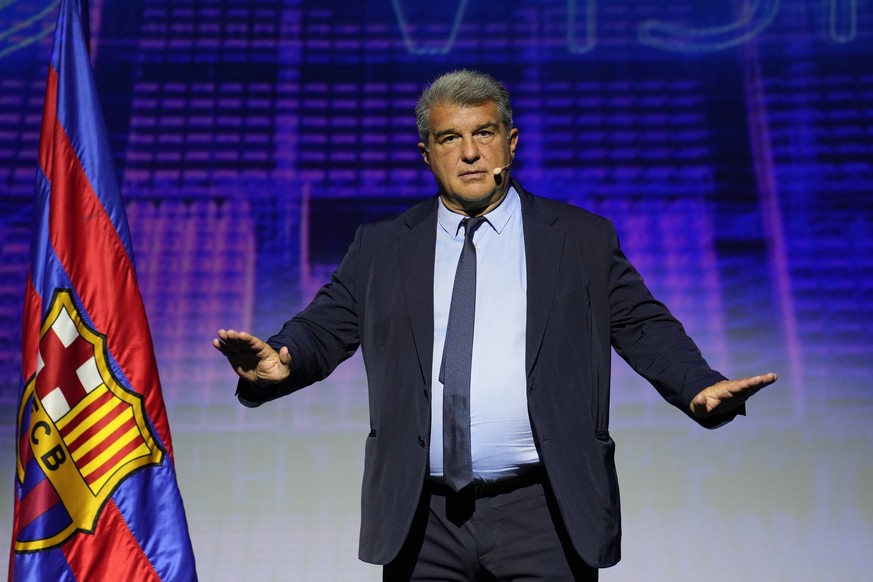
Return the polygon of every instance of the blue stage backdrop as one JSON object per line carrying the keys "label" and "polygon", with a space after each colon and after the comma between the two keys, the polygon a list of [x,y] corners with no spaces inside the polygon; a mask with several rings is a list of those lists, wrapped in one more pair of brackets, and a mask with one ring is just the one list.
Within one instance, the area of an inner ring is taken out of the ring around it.
{"label": "blue stage backdrop", "polygon": [[[218,327],[242,328],[267,336],[309,299],[340,260],[358,224],[388,216],[436,192],[418,151],[412,107],[424,84],[442,71],[463,67],[483,70],[504,81],[511,92],[521,144],[511,172],[530,190],[608,216],[615,222],[623,247],[654,291],[682,320],[714,366],[731,376],[778,370],[782,379],[750,403],[749,416],[713,433],[696,428],[615,358],[612,412],[625,516],[624,560],[603,580],[863,580],[873,542],[873,63],[873,3],[869,0],[611,0],[333,0],[91,0],[92,56],[134,241],[138,272],[155,343],[176,449],[177,467],[202,580],[378,580],[380,569],[356,562],[358,491],[367,421],[365,378],[357,356],[321,385],[254,411],[235,405],[233,374],[209,343]],[[57,1],[3,0],[0,7],[0,457],[8,480],[0,492],[0,539],[9,540],[21,318],[41,105]]]}

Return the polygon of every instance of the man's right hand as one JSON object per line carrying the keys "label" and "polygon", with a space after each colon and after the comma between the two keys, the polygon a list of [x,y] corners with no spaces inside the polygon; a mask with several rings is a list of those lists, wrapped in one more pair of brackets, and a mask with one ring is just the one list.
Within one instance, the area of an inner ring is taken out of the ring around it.
{"label": "man's right hand", "polygon": [[227,358],[235,372],[244,380],[254,384],[266,385],[278,383],[288,378],[291,371],[290,367],[291,357],[287,347],[283,346],[278,353],[270,346],[260,339],[246,332],[220,329],[212,342],[213,346]]}

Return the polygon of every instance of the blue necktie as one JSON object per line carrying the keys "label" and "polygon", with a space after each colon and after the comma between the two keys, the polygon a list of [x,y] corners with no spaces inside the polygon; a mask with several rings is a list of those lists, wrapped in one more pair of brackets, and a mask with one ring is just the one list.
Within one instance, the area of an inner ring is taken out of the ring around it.
{"label": "blue necktie", "polygon": [[476,292],[476,249],[473,243],[473,233],[487,219],[480,217],[466,218],[461,223],[465,228],[464,244],[457,266],[448,320],[445,343],[439,379],[443,384],[443,447],[444,481],[457,492],[472,481],[472,467],[470,429],[470,388]]}

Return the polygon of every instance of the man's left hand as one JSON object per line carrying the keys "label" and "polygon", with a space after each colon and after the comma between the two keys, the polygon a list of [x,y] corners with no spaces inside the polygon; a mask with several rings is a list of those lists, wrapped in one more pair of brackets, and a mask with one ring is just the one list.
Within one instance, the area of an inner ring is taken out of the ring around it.
{"label": "man's left hand", "polygon": [[691,412],[697,417],[701,418],[726,413],[739,407],[754,394],[763,388],[777,381],[777,374],[772,372],[754,377],[735,380],[727,380],[719,382],[706,388],[696,395],[690,405]]}

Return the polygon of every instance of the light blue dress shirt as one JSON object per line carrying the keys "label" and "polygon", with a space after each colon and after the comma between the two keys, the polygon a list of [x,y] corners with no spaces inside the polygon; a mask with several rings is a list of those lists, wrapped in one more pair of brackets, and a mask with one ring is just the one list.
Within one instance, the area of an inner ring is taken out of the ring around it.
{"label": "light blue dress shirt", "polygon": [[[516,475],[526,467],[540,462],[533,440],[527,405],[525,361],[526,309],[527,280],[522,217],[518,193],[511,187],[502,203],[486,215],[487,221],[474,234],[477,257],[476,303],[471,378],[471,441],[474,480],[491,481]],[[464,230],[459,225],[465,217],[451,211],[439,200],[434,279],[434,331],[430,476],[438,479],[443,473],[442,422],[443,387],[438,378],[444,345],[455,272],[464,241]]]}

